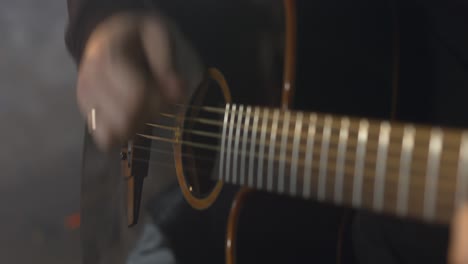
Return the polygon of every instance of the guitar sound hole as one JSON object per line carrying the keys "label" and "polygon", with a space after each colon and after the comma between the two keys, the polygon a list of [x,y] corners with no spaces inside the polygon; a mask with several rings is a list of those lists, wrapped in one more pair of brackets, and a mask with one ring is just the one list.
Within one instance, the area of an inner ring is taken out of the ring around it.
{"label": "guitar sound hole", "polygon": [[[190,103],[191,107],[187,109],[186,113],[182,138],[184,142],[182,145],[182,160],[185,179],[189,189],[194,197],[201,199],[207,197],[211,192],[215,186],[218,178],[218,152],[222,129],[223,115],[219,113],[207,110],[202,108],[203,106],[216,107],[221,110],[224,110],[225,102],[222,91],[218,84],[209,78],[198,90]],[[209,124],[203,121],[208,121],[218,123],[216,124]]]}

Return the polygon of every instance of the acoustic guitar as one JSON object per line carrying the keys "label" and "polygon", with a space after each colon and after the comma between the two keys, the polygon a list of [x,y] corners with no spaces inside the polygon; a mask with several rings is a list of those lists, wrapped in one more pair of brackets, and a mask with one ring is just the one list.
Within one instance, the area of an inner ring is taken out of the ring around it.
{"label": "acoustic guitar", "polygon": [[[172,143],[174,163],[180,188],[187,202],[195,209],[202,210],[210,207],[216,200],[225,183],[242,187],[233,203],[227,227],[226,246],[226,263],[235,263],[236,230],[239,213],[252,192],[260,191],[360,209],[433,223],[447,224],[458,206],[467,199],[468,173],[468,132],[455,128],[431,126],[397,121],[393,117],[398,81],[399,51],[397,30],[389,39],[392,66],[389,70],[392,108],[385,119],[361,117],[324,112],[302,110],[294,108],[298,41],[298,12],[295,0],[284,0],[281,6],[283,22],[280,46],[283,50],[281,80],[274,85],[270,102],[242,103],[240,95],[233,98],[230,81],[225,75],[233,76],[230,66],[209,65],[205,78],[188,103],[174,106],[176,113],[161,113],[161,117],[169,120],[175,124],[170,126],[159,123],[148,123],[146,131],[138,134],[121,151],[121,170],[127,186],[127,224],[131,227],[138,223],[139,212],[144,180],[148,172],[152,141]],[[153,130],[169,132],[170,136],[154,133]]]}

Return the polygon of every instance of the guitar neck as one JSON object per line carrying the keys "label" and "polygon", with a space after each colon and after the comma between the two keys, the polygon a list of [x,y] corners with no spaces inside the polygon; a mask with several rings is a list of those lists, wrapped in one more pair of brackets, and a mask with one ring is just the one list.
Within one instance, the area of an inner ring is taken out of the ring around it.
{"label": "guitar neck", "polygon": [[221,140],[221,147],[219,163],[219,178],[226,182],[266,191],[360,208],[433,222],[448,223],[455,209],[467,197],[468,171],[468,133],[458,130],[346,117],[235,105],[227,105],[225,110]]}

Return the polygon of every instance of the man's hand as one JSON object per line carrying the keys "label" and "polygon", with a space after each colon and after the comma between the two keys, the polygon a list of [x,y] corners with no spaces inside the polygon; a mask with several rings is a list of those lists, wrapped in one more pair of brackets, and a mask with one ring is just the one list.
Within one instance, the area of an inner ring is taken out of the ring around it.
{"label": "man's hand", "polygon": [[80,66],[77,85],[77,100],[81,113],[87,118],[93,113],[95,120],[95,129],[92,133],[98,146],[103,150],[108,150],[112,147],[125,141],[149,118],[149,113],[155,113],[161,108],[163,104],[180,102],[183,93],[182,82],[174,70],[171,45],[167,28],[163,22],[155,16],[150,16],[130,14],[120,14],[109,18],[98,26],[91,35],[87,43]]}
{"label": "man's hand", "polygon": [[468,204],[458,209],[452,224],[450,248],[449,249],[449,264],[468,264]]}

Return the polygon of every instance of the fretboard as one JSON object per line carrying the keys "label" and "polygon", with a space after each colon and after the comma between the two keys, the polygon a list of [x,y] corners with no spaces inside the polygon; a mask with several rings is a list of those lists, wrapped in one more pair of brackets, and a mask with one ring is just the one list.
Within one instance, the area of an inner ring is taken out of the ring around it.
{"label": "fretboard", "polygon": [[226,182],[271,192],[360,208],[433,222],[448,223],[454,211],[467,197],[468,173],[468,133],[459,130],[347,117],[236,105],[227,105],[224,116],[220,150],[219,171],[219,178]]}

